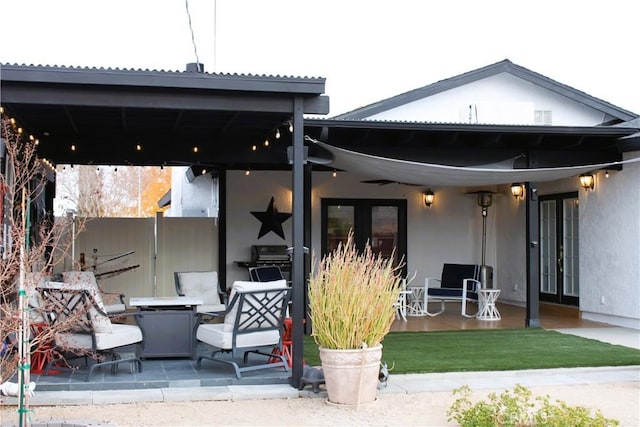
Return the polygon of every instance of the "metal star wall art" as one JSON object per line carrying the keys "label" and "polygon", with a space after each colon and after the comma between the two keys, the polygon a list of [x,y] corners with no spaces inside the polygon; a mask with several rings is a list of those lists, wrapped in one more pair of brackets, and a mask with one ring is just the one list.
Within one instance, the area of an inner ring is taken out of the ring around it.
{"label": "metal star wall art", "polygon": [[264,212],[251,212],[251,214],[259,220],[262,224],[259,232],[258,239],[272,231],[283,239],[285,239],[282,223],[289,219],[293,215],[290,213],[280,213],[274,205],[274,197],[272,197],[266,211]]}

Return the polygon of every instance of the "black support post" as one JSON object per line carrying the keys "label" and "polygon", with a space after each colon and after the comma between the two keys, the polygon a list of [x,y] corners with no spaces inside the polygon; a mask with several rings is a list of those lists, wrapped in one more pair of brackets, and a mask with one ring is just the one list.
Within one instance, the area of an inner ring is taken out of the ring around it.
{"label": "black support post", "polygon": [[525,327],[540,327],[539,311],[540,267],[540,249],[539,245],[540,241],[539,224],[539,203],[536,183],[530,182],[526,184],[528,193],[526,200],[526,246],[527,268],[527,281],[526,312]]}
{"label": "black support post", "polygon": [[293,240],[292,269],[291,273],[292,285],[292,354],[293,358],[292,373],[292,386],[297,387],[302,376],[303,366],[303,343],[304,295],[305,290],[304,265],[304,219],[305,215],[304,192],[304,171],[303,116],[303,98],[298,96],[294,98],[293,133],[293,172],[292,176],[293,200]]}

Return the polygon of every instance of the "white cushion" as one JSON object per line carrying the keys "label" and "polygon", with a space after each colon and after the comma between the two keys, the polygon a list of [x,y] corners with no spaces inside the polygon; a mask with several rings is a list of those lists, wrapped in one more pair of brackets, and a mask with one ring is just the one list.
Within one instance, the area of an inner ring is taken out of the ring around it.
{"label": "white cushion", "polygon": [[[120,324],[112,324],[112,333],[96,333],[96,350],[103,350],[115,348],[136,343],[142,341],[142,333],[139,327],[134,325]],[[57,344],[74,349],[92,349],[92,340],[91,335],[87,334],[71,333],[57,333],[55,338]]]}
{"label": "white cushion", "polygon": [[[83,282],[75,283],[51,282],[47,282],[39,286],[51,289],[60,289],[83,290],[88,291],[94,301],[96,306],[104,313],[107,313],[100,294],[97,287],[91,283]],[[92,304],[89,310],[93,328],[96,333],[112,333],[112,325],[110,319],[95,308],[93,304]]]}
{"label": "white cushion", "polygon": [[[217,271],[205,271],[201,272],[177,272],[180,289],[184,295],[203,298],[203,305],[217,305],[221,304],[220,298],[218,292],[218,276]],[[224,304],[222,310],[214,310],[217,311],[224,311]]]}
{"label": "white cushion", "polygon": [[121,302],[110,304],[105,304],[102,298],[102,292],[99,287],[94,273],[91,271],[66,271],[62,273],[63,278],[63,282],[74,284],[81,283],[88,283],[95,287],[97,293],[101,294],[101,298],[104,307],[104,311],[108,314],[126,312],[126,306]]}
{"label": "white cushion", "polygon": [[198,305],[196,311],[197,309],[197,313],[203,313],[220,312],[224,312],[226,308],[227,307],[223,304],[208,304],[204,305]]}
{"label": "white cushion", "polygon": [[[224,324],[200,324],[195,335],[197,339],[208,344],[221,349],[231,349],[233,333],[224,331]],[[280,338],[279,331],[273,330],[237,335],[236,347],[241,348],[254,347],[269,346],[278,344]]]}
{"label": "white cushion", "polygon": [[[230,304],[236,292],[265,290],[272,289],[282,289],[287,288],[287,281],[283,279],[281,280],[266,282],[240,281],[234,281],[229,298]],[[237,302],[225,316],[224,325],[224,332],[233,332],[238,306]]]}
{"label": "white cushion", "polygon": [[41,323],[46,321],[40,310],[43,306],[42,298],[40,294],[35,288],[46,281],[48,277],[39,272],[30,273],[30,272],[26,274],[24,288],[25,286],[25,291],[28,297],[28,304],[30,308],[29,316],[32,323]]}

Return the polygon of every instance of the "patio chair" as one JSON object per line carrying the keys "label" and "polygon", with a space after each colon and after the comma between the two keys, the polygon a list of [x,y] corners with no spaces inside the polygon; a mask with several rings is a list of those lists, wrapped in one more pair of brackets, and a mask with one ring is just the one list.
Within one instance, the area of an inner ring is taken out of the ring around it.
{"label": "patio chair", "polygon": [[278,266],[274,265],[269,266],[258,266],[249,268],[249,273],[251,281],[264,282],[274,281],[279,280],[285,279],[281,270]]}
{"label": "patio chair", "polygon": [[[89,359],[93,360],[85,377],[85,382],[89,380],[95,369],[110,365],[112,375],[116,374],[121,363],[129,363],[132,368],[142,371],[141,353],[143,341],[143,331],[138,325],[120,324],[112,323],[107,315],[99,292],[92,286],[84,282],[73,284],[58,282],[45,282],[39,284],[37,288],[42,298],[43,306],[50,328],[54,328],[54,352],[59,356],[47,364],[44,374],[47,375],[52,367],[56,370],[77,370],[69,365],[70,360],[84,358],[85,364],[89,365]],[[123,348],[133,345],[134,353],[130,354],[130,348]],[[139,316],[136,312],[128,315]],[[128,356],[123,358],[124,350]]]}
{"label": "patio chair", "polygon": [[110,316],[115,317],[115,316],[126,312],[125,296],[123,293],[115,292],[106,292],[100,289],[93,271],[66,271],[62,273],[62,281],[69,284],[86,283],[93,287],[100,292],[104,306],[104,311]]}
{"label": "patio chair", "polygon": [[[430,316],[437,316],[445,311],[445,304],[448,302],[461,302],[461,315],[469,318],[476,317],[477,311],[473,314],[467,314],[467,302],[478,303],[478,291],[482,285],[479,280],[480,266],[473,264],[452,264],[444,263],[441,278],[432,278],[428,277],[425,279],[424,296],[424,312]],[[434,313],[429,312],[428,306],[429,302],[440,302],[440,310]],[[436,281],[440,286],[435,286]]]}
{"label": "patio chair", "polygon": [[[289,367],[282,350],[282,334],[286,308],[289,301],[290,291],[285,280],[257,283],[256,282],[236,281],[232,287],[229,304],[224,314],[224,323],[199,324],[196,334],[197,340],[214,347],[214,351],[208,356],[199,356],[196,366],[199,370],[203,359],[230,365],[234,368],[237,379],[241,379],[242,372],[281,367],[288,371]],[[266,357],[265,363],[248,365],[248,356],[251,353]],[[231,358],[215,357],[223,353],[231,353]],[[243,361],[241,365],[236,360],[243,351]],[[269,350],[262,349],[269,346]]]}
{"label": "patio chair", "polygon": [[225,300],[225,293],[220,289],[219,284],[217,271],[185,271],[181,272],[174,272],[174,279],[176,292],[178,296],[201,297],[204,304],[197,306],[197,313],[201,313],[224,312],[226,307]]}

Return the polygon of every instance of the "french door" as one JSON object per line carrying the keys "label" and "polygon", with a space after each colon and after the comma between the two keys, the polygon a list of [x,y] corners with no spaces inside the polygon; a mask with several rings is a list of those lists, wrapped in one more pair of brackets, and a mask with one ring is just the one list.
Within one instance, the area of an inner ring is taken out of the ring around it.
{"label": "french door", "polygon": [[[396,264],[402,260],[406,261],[406,231],[407,227],[406,200],[368,199],[322,199],[321,207],[322,213],[321,223],[322,227],[321,253],[325,254],[337,248],[339,242],[346,242],[349,231],[353,229],[355,246],[362,250],[368,240],[374,253],[380,253],[387,258],[393,256]],[[403,269],[403,274],[406,273],[406,265]]]}
{"label": "french door", "polygon": [[578,192],[544,196],[540,196],[540,216],[540,300],[568,305],[579,306],[579,243]]}

